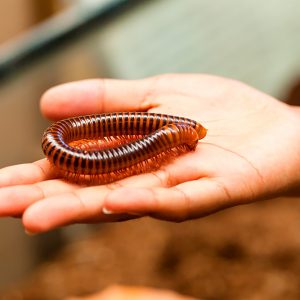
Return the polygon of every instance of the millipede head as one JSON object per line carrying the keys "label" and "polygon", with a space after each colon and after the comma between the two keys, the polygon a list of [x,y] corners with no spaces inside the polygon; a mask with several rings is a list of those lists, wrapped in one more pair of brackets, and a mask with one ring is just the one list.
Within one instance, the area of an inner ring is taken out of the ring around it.
{"label": "millipede head", "polygon": [[195,127],[195,129],[198,135],[198,138],[199,140],[204,138],[205,137],[207,133],[207,129],[200,124],[198,122]]}

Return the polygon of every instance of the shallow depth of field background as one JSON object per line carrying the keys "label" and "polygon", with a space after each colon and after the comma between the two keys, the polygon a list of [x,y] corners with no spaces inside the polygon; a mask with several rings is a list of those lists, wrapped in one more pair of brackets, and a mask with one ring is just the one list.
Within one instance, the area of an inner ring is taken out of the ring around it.
{"label": "shallow depth of field background", "polygon": [[[235,0],[217,1],[201,0],[142,0],[138,1],[106,0],[43,0],[3,0],[0,5],[0,167],[36,160],[42,157],[40,146],[41,135],[48,123],[40,114],[38,105],[41,94],[51,86],[70,81],[94,77],[139,78],[164,73],[208,73],[235,78],[253,86],[283,101],[300,102],[297,85],[300,81],[300,2],[296,0],[279,1]],[[83,295],[97,291],[116,283],[151,286],[172,289],[185,294],[204,299],[300,299],[300,205],[298,199],[277,199],[231,209],[202,219],[179,224],[173,224],[147,219],[118,224],[94,225],[77,225],[32,237],[25,235],[20,220],[11,218],[0,219],[0,299],[60,299],[72,295]],[[64,35],[66,23],[69,27],[69,33]],[[41,39],[46,46],[40,48]],[[72,31],[72,26],[79,27]]]}

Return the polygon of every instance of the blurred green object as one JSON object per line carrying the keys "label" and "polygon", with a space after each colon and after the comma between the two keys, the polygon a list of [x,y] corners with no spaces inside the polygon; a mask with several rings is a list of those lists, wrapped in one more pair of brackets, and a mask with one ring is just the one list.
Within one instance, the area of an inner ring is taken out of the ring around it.
{"label": "blurred green object", "polygon": [[179,72],[193,72],[210,73],[238,79],[277,97],[284,95],[286,85],[300,73],[300,22],[298,14],[300,10],[300,2],[296,0],[281,1],[273,0],[263,2],[250,0],[241,1],[235,0],[220,1],[176,0],[102,0],[98,1],[83,1],[58,15],[9,45],[0,48],[0,75],[4,76],[24,63],[29,64],[42,53],[48,55],[53,47],[62,44],[77,48],[78,43],[87,43],[93,56],[87,59],[105,65],[108,76],[127,78],[140,78],[160,73]]}
{"label": "blurred green object", "polygon": [[11,71],[15,70],[21,65],[31,60],[43,52],[49,52],[50,48],[75,36],[82,31],[84,31],[96,23],[102,22],[107,20],[107,18],[112,18],[115,13],[117,13],[127,5],[136,2],[133,0],[103,0],[99,1],[94,1],[76,2],[77,4],[71,6],[63,11],[43,22],[39,25],[12,41],[0,46],[0,78],[8,75]]}

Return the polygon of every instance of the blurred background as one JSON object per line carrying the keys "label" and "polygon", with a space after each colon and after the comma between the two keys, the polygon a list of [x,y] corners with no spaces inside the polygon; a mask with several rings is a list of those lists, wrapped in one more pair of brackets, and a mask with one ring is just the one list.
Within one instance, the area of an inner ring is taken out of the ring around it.
{"label": "blurred background", "polygon": [[[196,0],[26,0],[3,0],[0,4],[0,136],[1,144],[0,167],[37,160],[43,157],[40,146],[41,135],[48,122],[41,117],[38,104],[41,94],[52,86],[69,81],[95,77],[138,78],[169,72],[210,73],[238,79],[284,101],[296,104],[300,104],[300,2],[296,0],[279,1],[235,0],[220,1]],[[83,295],[97,291],[115,283],[152,286],[172,289],[191,296],[208,299],[300,299],[300,205],[296,199],[277,199],[228,210],[206,218],[181,224],[171,224],[147,219],[118,224],[94,225],[78,225],[32,237],[25,235],[19,219],[0,218],[0,299],[60,299],[72,295]]]}

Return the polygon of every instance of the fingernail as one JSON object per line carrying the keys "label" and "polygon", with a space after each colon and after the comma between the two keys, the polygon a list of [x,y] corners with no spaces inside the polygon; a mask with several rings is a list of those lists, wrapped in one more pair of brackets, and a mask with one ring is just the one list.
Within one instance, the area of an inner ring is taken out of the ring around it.
{"label": "fingernail", "polygon": [[105,207],[102,208],[102,213],[106,215],[110,215],[116,213],[112,211]]}
{"label": "fingernail", "polygon": [[34,236],[38,234],[33,232],[32,232],[27,229],[25,229],[25,234],[27,234],[29,236]]}
{"label": "fingernail", "polygon": [[140,217],[146,215],[141,213],[135,212],[115,212],[105,207],[102,208],[102,213],[105,215],[121,214],[126,214],[128,215]]}

